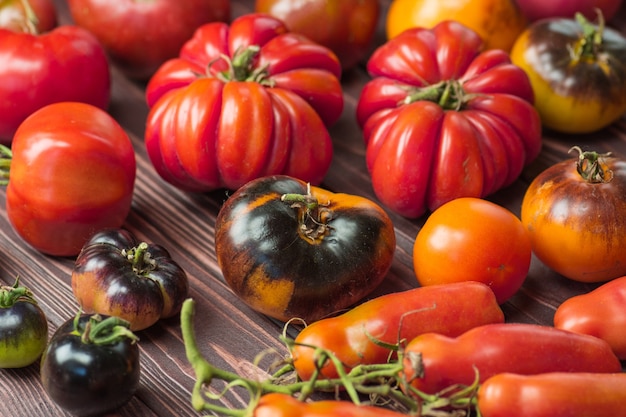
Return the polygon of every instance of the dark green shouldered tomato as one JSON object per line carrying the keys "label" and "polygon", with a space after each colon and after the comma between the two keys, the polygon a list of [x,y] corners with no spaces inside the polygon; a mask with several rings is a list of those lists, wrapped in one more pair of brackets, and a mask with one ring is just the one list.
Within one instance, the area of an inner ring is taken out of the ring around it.
{"label": "dark green shouldered tomato", "polygon": [[331,192],[288,176],[270,176],[253,180],[236,191],[224,204],[217,217],[215,243],[217,260],[226,281],[235,293],[254,310],[283,321],[296,317],[311,322],[349,307],[364,297],[380,284],[390,268],[395,250],[395,232],[391,220],[382,208],[368,199],[358,196]]}

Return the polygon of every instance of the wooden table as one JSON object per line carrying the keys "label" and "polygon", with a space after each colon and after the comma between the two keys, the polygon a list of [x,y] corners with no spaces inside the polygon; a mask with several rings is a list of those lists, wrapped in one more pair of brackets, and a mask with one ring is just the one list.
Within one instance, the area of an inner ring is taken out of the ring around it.
{"label": "wooden table", "polygon": [[[245,374],[251,373],[255,356],[266,348],[272,348],[285,355],[286,350],[278,338],[283,324],[253,312],[235,296],[224,282],[216,262],[213,243],[215,217],[227,194],[223,190],[201,195],[186,194],[171,187],[158,177],[148,159],[143,146],[144,123],[147,113],[143,85],[126,79],[113,68],[112,100],[109,111],[129,133],[137,152],[138,174],[132,209],[125,226],[140,238],[167,246],[176,260],[186,269],[190,280],[190,295],[196,302],[196,332],[203,354],[217,366]],[[132,401],[118,410],[118,416],[197,416],[189,401],[195,376],[185,356],[178,317],[160,323],[139,333],[142,371],[141,386]],[[74,316],[78,308],[70,287],[70,273],[74,259],[61,259],[45,256],[32,249],[17,236],[8,222],[4,206],[4,190],[0,194],[0,281],[11,285],[16,275],[34,292],[49,320],[51,334],[63,321]],[[369,78],[362,67],[347,72],[342,80],[345,91],[345,111],[338,123],[330,129],[335,148],[334,160],[323,186],[331,190],[359,194],[375,200],[364,162],[364,146],[354,116],[356,103],[362,86]],[[545,131],[543,149],[539,157],[513,185],[488,198],[518,214],[525,189],[534,176],[550,165],[568,157],[567,151],[572,145],[591,146],[599,151],[610,151],[617,156],[626,157],[626,116],[617,123],[593,135],[567,136]],[[568,297],[590,290],[593,286],[573,282],[560,277],[533,258],[528,278],[520,291],[502,306],[508,321],[530,323],[551,324],[555,308]],[[21,369],[0,371],[0,415],[15,417],[61,416],[67,415],[48,399],[40,383],[38,364]],[[411,258],[413,241],[424,219],[410,220],[391,214],[397,233],[397,249],[392,267],[386,280],[371,296],[416,287]],[[232,17],[253,11],[254,1],[232,0]],[[64,0],[55,0],[59,8],[61,23],[70,23]],[[232,394],[223,400],[226,406],[241,407],[241,399]],[[624,7],[616,21],[624,22],[626,11]],[[382,18],[377,43],[383,41]],[[390,0],[381,0],[385,12]]]}

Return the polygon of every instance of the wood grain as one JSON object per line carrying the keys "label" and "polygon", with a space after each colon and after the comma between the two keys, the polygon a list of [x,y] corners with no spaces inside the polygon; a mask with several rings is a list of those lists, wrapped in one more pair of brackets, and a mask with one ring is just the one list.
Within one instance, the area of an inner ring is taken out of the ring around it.
{"label": "wood grain", "polygon": [[[284,355],[286,351],[278,339],[283,324],[249,310],[226,286],[216,263],[213,242],[215,217],[227,194],[224,190],[198,195],[184,193],[168,185],[158,177],[147,158],[142,139],[147,110],[143,84],[127,80],[113,67],[112,100],[109,111],[129,133],[137,153],[138,174],[132,210],[124,226],[141,238],[165,245],[188,273],[190,281],[190,296],[196,300],[196,333],[203,354],[217,366],[243,373],[251,372],[255,358],[263,349],[273,349]],[[178,318],[172,318],[139,333],[142,371],[141,387],[130,403],[118,410],[115,416],[198,416],[189,399],[195,377],[185,357]],[[50,334],[60,324],[75,314],[78,308],[71,291],[70,274],[73,260],[45,256],[28,247],[14,232],[6,217],[4,189],[0,194],[0,281],[12,283],[16,274],[35,293],[50,322]],[[334,191],[356,193],[375,200],[364,162],[364,146],[354,116],[360,88],[369,79],[362,66],[346,73],[342,81],[345,93],[345,110],[340,120],[331,129],[335,150],[334,160],[323,186]],[[489,198],[519,215],[522,196],[531,179],[547,166],[568,157],[567,150],[573,145],[589,145],[601,151],[609,151],[626,158],[626,117],[594,135],[567,136],[545,131],[543,152],[517,182]],[[508,321],[550,324],[556,307],[566,298],[590,290],[592,285],[575,283],[556,275],[534,258],[524,288],[503,306]],[[48,399],[40,383],[38,364],[22,369],[0,371],[0,416],[23,417],[67,415]],[[416,287],[411,258],[413,241],[424,219],[410,220],[391,214],[397,233],[397,249],[393,265],[386,280],[371,296]],[[252,11],[254,2],[232,0],[232,17]],[[235,394],[224,397],[225,406],[240,407],[245,400]],[[70,23],[67,7],[63,0],[56,0],[62,23]],[[377,37],[377,44],[383,41],[381,16],[381,29]],[[626,12],[622,10],[617,20],[623,23]],[[383,0],[384,11],[391,0]]]}

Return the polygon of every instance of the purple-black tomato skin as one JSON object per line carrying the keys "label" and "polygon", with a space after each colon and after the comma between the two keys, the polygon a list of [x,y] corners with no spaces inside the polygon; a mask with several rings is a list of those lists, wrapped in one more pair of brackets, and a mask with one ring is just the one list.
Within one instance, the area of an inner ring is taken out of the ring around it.
{"label": "purple-black tomato skin", "polygon": [[[138,388],[140,380],[140,355],[138,345],[130,339],[124,338],[112,344],[102,345],[82,343],[80,335],[73,334],[75,317],[64,322],[52,336],[41,360],[41,381],[48,396],[63,409],[75,415],[82,416],[99,415],[118,408],[130,400]],[[91,315],[82,314],[79,320],[79,327],[83,330]],[[102,315],[103,320],[107,317]]]}
{"label": "purple-black tomato skin", "polygon": [[18,301],[10,307],[0,308],[0,368],[21,368],[32,364],[40,357],[46,346],[48,338],[48,328],[46,316],[42,310],[37,304],[27,301]]}

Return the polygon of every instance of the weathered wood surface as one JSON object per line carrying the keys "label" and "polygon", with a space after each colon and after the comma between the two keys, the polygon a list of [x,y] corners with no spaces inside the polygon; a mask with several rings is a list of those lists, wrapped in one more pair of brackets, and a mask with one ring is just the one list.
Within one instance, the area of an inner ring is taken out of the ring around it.
{"label": "weathered wood surface", "polygon": [[[127,80],[113,68],[114,79],[110,112],[130,134],[137,153],[138,175],[132,209],[125,226],[139,237],[168,246],[174,258],[186,269],[190,279],[190,296],[196,300],[196,333],[204,355],[217,366],[240,372],[249,372],[256,355],[266,348],[272,348],[284,354],[285,350],[278,338],[283,324],[254,313],[233,295],[221,277],[213,249],[214,221],[227,192],[219,191],[203,195],[192,195],[181,192],[163,182],[156,174],[147,158],[142,139],[147,109],[141,84]],[[121,416],[199,416],[188,400],[195,378],[185,356],[178,318],[172,318],[139,333],[142,371],[141,386],[132,400],[115,414]],[[17,274],[33,290],[49,319],[51,333],[64,321],[75,314],[78,307],[71,292],[70,275],[73,260],[48,257],[33,250],[16,235],[7,220],[4,205],[5,193],[0,190],[0,281],[11,283]],[[364,161],[364,148],[354,114],[361,87],[369,78],[361,66],[344,74],[345,108],[343,116],[331,130],[335,148],[334,160],[323,186],[332,190],[359,194],[374,199]],[[592,135],[568,136],[545,132],[543,152],[514,185],[489,198],[518,214],[525,189],[534,176],[549,165],[568,157],[567,151],[572,145],[592,146],[600,151],[609,151],[626,158],[626,116],[610,127]],[[550,324],[556,307],[567,297],[589,290],[592,286],[569,281],[550,271],[535,258],[523,288],[503,306],[508,321]],[[25,417],[67,415],[47,398],[39,380],[39,370],[37,364],[23,369],[0,371],[0,416]],[[397,250],[392,268],[386,280],[371,296],[416,287],[411,258],[413,240],[424,219],[408,220],[392,214],[397,233]],[[252,11],[254,1],[232,0],[232,17]],[[64,0],[56,0],[62,24],[71,22]],[[224,399],[226,406],[241,407],[241,401],[234,395]],[[622,10],[616,22],[624,22],[626,10]],[[381,0],[385,11],[390,0]],[[377,42],[383,39],[381,30]]]}

